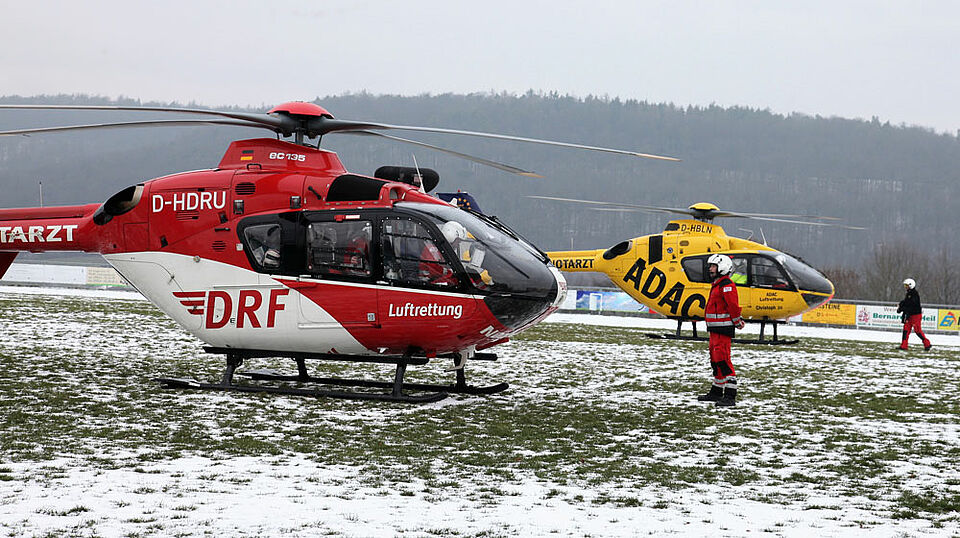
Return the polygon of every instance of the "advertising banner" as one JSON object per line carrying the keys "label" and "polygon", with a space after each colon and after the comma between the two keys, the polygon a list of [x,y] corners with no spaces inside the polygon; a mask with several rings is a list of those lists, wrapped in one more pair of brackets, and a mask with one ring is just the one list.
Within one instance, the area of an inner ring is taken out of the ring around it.
{"label": "advertising banner", "polygon": [[[903,325],[900,314],[896,312],[896,306],[883,306],[857,305],[857,327],[893,329],[902,329]],[[922,316],[922,328],[925,330],[936,330],[938,322],[938,310],[934,309],[923,309]]]}
{"label": "advertising banner", "polygon": [[941,309],[938,312],[936,328],[939,330],[956,331],[960,330],[960,323],[958,323],[958,318],[960,318],[960,309],[949,310]]}
{"label": "advertising banner", "polygon": [[562,310],[575,310],[577,307],[577,297],[578,291],[569,289],[563,302],[559,308]]}
{"label": "advertising banner", "polygon": [[112,268],[104,267],[87,267],[87,275],[86,284],[100,286],[128,286],[127,282]]}
{"label": "advertising banner", "polygon": [[36,264],[23,264],[13,263],[1,280],[3,281],[36,284],[58,284],[81,285],[86,284],[86,268],[77,266],[46,265]]}
{"label": "advertising banner", "polygon": [[807,323],[816,323],[836,325],[847,325],[852,326],[857,324],[857,306],[849,304],[826,303],[802,315],[802,322]]}
{"label": "advertising banner", "polygon": [[577,290],[576,307],[579,310],[586,310],[602,312],[607,311],[648,313],[649,309],[644,305],[640,304],[627,294],[620,291],[601,291]]}

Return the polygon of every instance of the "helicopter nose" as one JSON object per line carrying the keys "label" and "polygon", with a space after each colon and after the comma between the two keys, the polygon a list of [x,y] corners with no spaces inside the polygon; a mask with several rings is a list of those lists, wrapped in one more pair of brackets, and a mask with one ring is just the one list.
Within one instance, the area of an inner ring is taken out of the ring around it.
{"label": "helicopter nose", "polygon": [[484,301],[490,311],[502,325],[512,330],[520,330],[537,321],[556,310],[566,297],[567,289],[566,281],[560,272],[554,268],[545,265],[538,267],[535,275],[530,275],[529,281],[522,290],[512,293],[507,293],[487,296]]}
{"label": "helicopter nose", "polygon": [[549,268],[555,279],[557,286],[557,294],[552,305],[554,309],[559,308],[565,300],[568,292],[568,285],[561,271],[554,266],[550,266]]}
{"label": "helicopter nose", "polygon": [[835,292],[834,286],[823,274],[804,262],[791,256],[781,253],[777,258],[783,265],[785,270],[790,274],[808,307],[808,309],[812,309],[830,300]]}
{"label": "helicopter nose", "polygon": [[832,283],[825,277],[819,274],[808,276],[800,287],[802,297],[810,309],[815,308],[829,301],[834,295],[835,289]]}

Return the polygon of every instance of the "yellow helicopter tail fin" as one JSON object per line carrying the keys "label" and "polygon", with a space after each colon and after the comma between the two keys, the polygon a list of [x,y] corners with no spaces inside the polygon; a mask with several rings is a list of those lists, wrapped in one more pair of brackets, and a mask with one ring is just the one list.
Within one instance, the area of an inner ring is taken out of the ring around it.
{"label": "yellow helicopter tail fin", "polygon": [[604,251],[602,248],[597,250],[569,251],[547,252],[551,260],[558,269],[567,272],[603,272],[599,267],[599,261]]}

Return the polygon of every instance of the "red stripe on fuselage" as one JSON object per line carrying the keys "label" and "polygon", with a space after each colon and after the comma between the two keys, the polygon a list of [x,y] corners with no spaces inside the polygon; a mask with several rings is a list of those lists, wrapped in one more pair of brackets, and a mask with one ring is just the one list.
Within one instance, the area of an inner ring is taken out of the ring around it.
{"label": "red stripe on fuselage", "polygon": [[[412,347],[421,349],[426,352],[444,353],[461,350],[470,346],[479,346],[504,338],[510,331],[500,323],[488,309],[481,296],[338,282],[277,279],[281,283],[299,292],[307,300],[318,306],[331,316],[365,347],[372,350],[386,348],[385,353],[402,353]],[[310,305],[301,303],[301,316],[310,316]]]}

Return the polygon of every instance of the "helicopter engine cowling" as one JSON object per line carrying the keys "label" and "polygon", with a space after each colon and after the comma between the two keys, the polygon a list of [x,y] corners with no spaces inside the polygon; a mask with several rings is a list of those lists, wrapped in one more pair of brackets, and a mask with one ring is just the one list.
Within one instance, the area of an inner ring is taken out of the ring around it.
{"label": "helicopter engine cowling", "polygon": [[436,188],[440,181],[439,174],[434,170],[427,168],[392,166],[381,166],[374,172],[374,177],[385,180],[400,182],[419,187],[422,185],[424,192],[430,192]]}

